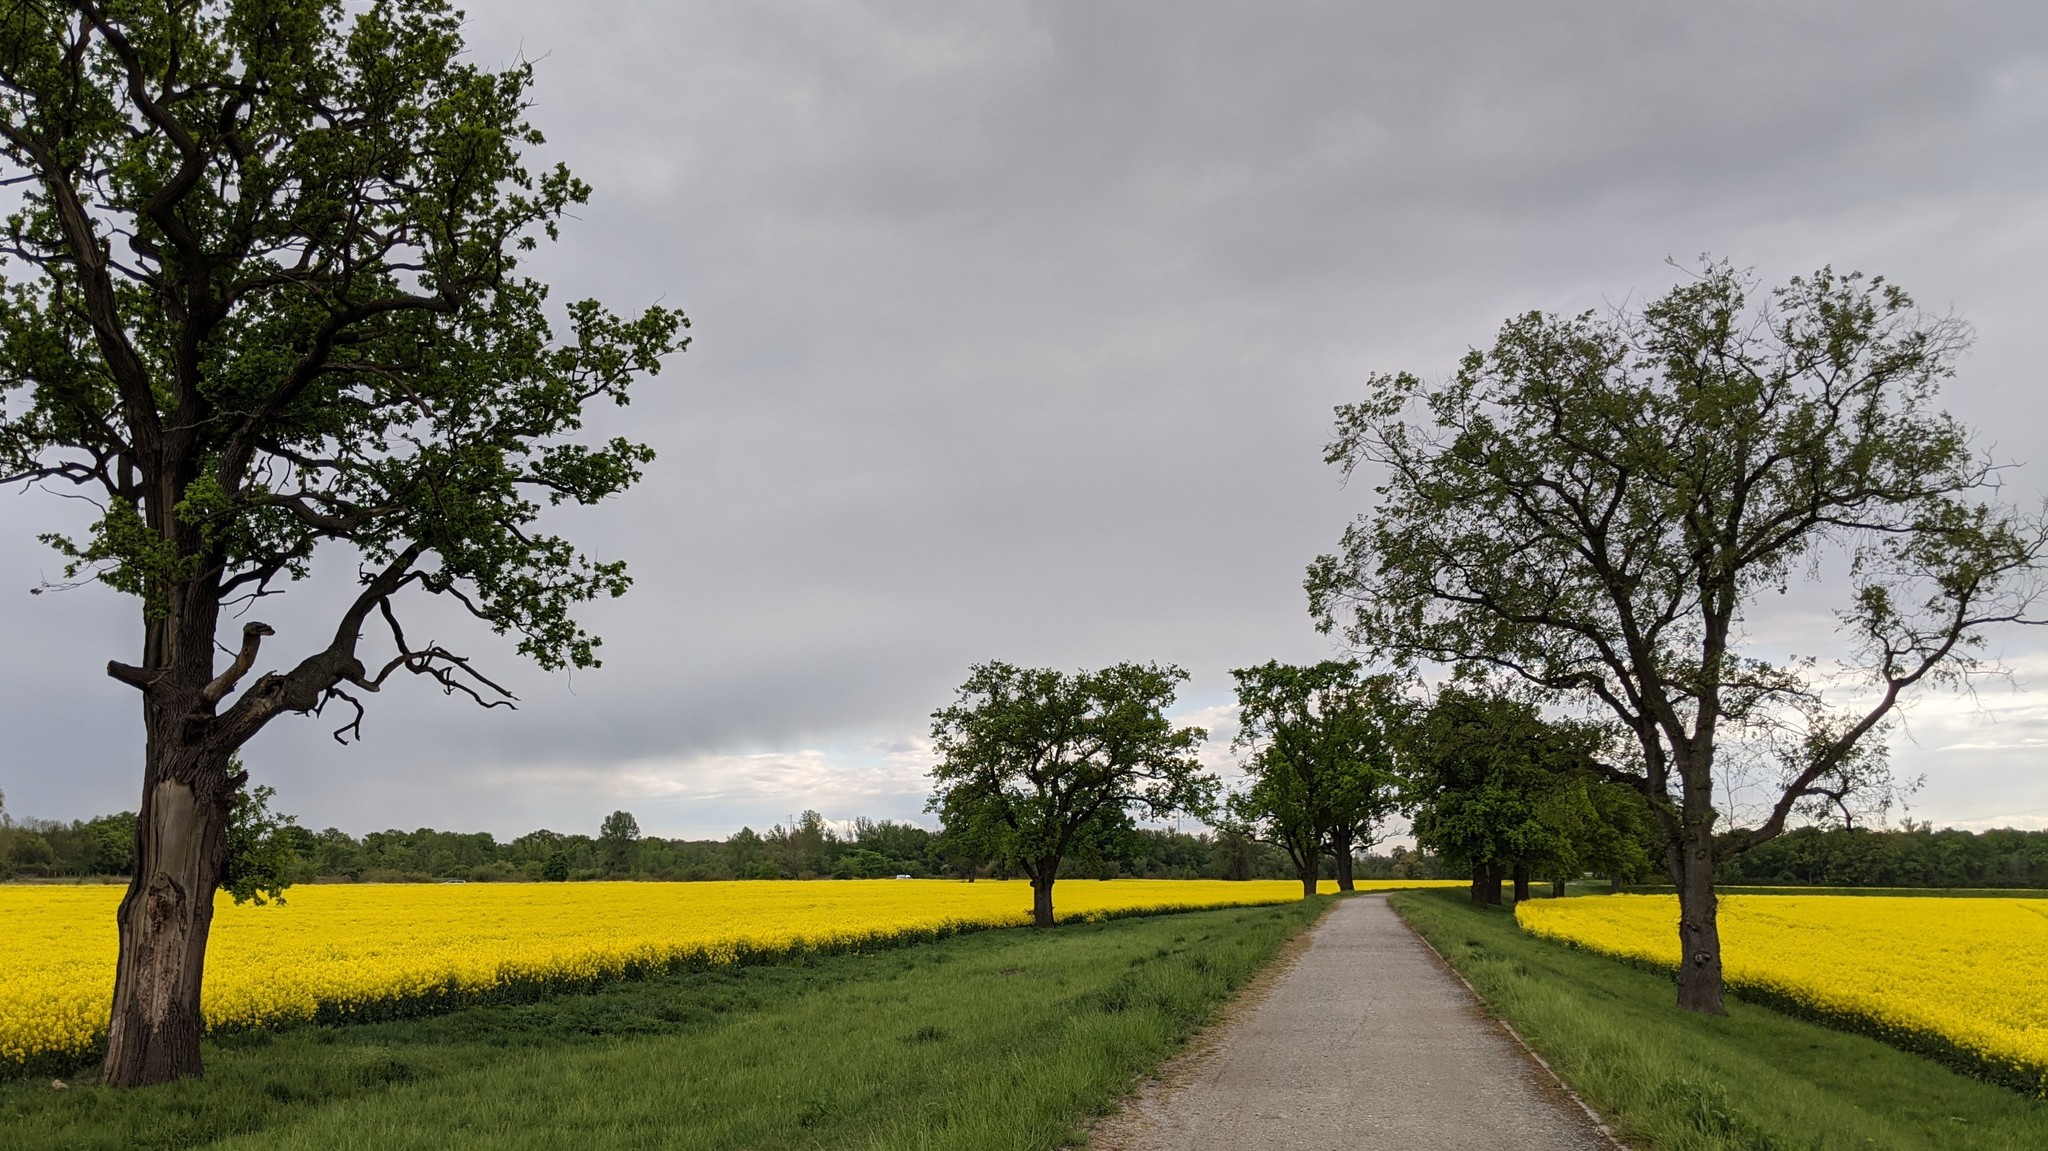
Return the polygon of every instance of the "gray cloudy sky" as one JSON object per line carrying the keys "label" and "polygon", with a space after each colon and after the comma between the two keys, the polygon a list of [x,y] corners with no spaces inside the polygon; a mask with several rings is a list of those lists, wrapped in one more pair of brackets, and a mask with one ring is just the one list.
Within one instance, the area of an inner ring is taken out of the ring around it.
{"label": "gray cloudy sky", "polygon": [[[1329,652],[1306,618],[1300,576],[1370,493],[1341,490],[1319,458],[1331,412],[1374,369],[1439,373],[1513,311],[1578,310],[1659,292],[1676,277],[1662,260],[1724,254],[1772,281],[1827,263],[1890,275],[1932,310],[1957,309],[1980,335],[1947,400],[2017,472],[2011,494],[2032,503],[2048,488],[2040,366],[2048,360],[2048,7],[2033,3],[1044,3],[474,2],[468,38],[479,63],[538,60],[535,120],[597,195],[537,266],[562,300],[595,294],[621,311],[660,301],[689,311],[697,340],[615,420],[661,453],[642,488],[563,524],[602,556],[630,559],[636,590],[589,613],[606,640],[604,669],[568,678],[518,668],[508,648],[447,619],[439,638],[473,640],[523,697],[522,711],[484,713],[410,682],[377,699],[360,746],[336,747],[320,719],[283,718],[250,747],[251,766],[309,826],[586,830],[623,806],[652,834],[721,834],[813,806],[836,818],[919,814],[927,717],[977,659],[1088,667],[1128,658],[1178,661],[1195,673],[1184,704],[1227,736],[1229,667]],[[0,496],[0,624],[13,642],[0,674],[1,786],[14,813],[68,818],[135,806],[140,736],[135,696],[99,670],[139,644],[132,605],[101,589],[29,597],[59,565],[32,537],[74,520],[64,500]],[[2048,636],[2004,637],[2020,686],[1922,701],[1893,761],[1929,779],[1914,813],[1943,822],[2048,826]],[[266,606],[278,660],[332,625],[318,585]],[[1792,615],[1775,639],[1825,634],[1824,617]]]}

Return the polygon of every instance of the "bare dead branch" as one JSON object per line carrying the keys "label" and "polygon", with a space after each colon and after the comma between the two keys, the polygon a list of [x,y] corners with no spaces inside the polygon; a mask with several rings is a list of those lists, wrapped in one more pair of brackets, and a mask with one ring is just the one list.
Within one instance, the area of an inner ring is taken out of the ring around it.
{"label": "bare dead branch", "polygon": [[208,705],[215,705],[230,692],[255,661],[262,639],[275,634],[274,629],[265,623],[253,621],[244,625],[242,646],[232,664],[201,691],[201,699]]}

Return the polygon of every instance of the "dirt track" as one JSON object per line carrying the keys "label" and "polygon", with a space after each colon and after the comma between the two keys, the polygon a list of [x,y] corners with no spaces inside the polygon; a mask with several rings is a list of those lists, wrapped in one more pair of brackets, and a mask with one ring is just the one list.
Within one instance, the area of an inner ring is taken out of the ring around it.
{"label": "dirt track", "polygon": [[1383,895],[1346,898],[1315,928],[1308,945],[1254,1004],[1236,1014],[1225,1030],[1097,1129],[1089,1147],[1111,1151],[1329,1151],[1384,1148],[1413,1151],[1607,1151],[1611,1145],[1506,1032],[1483,1016],[1464,988],[1389,909]]}

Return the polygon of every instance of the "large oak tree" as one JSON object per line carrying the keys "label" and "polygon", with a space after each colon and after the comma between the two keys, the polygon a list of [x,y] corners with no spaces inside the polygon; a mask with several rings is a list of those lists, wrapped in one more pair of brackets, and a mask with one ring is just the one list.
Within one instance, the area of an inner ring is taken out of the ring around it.
{"label": "large oak tree", "polygon": [[1315,894],[1322,857],[1331,857],[1341,890],[1353,890],[1353,851],[1372,845],[1379,822],[1396,807],[1399,779],[1394,750],[1409,707],[1392,675],[1366,675],[1356,661],[1327,660],[1307,667],[1270,662],[1233,671],[1239,708],[1239,732],[1232,745],[1245,753],[1246,786],[1231,797],[1230,810],[1235,819],[1256,837],[1287,852],[1308,897]]}
{"label": "large oak tree", "polygon": [[[27,0],[0,9],[0,165],[21,200],[6,221],[0,319],[0,477],[84,491],[100,511],[82,535],[45,537],[69,557],[71,579],[93,579],[137,598],[140,655],[106,670],[141,696],[146,745],[134,878],[119,910],[120,949],[103,1079],[126,1086],[198,1074],[202,962],[232,807],[246,777],[230,765],[234,752],[279,714],[340,708],[341,736],[358,730],[362,700],[403,671],[493,706],[511,697],[461,654],[405,627],[407,605],[435,596],[468,612],[544,667],[594,666],[597,642],[571,616],[576,603],[626,590],[623,565],[592,560],[539,524],[544,505],[596,502],[632,484],[652,453],[622,438],[592,444],[575,438],[591,404],[625,402],[630,381],[682,346],[680,313],[659,308],[625,320],[586,300],[551,316],[545,286],[518,273],[519,258],[589,191],[563,167],[529,172],[522,153],[543,140],[525,120],[531,69],[484,70],[463,62],[458,15],[437,0]],[[311,571],[317,550],[356,572],[329,634],[291,639],[294,654],[272,665],[266,623],[236,619]]]}
{"label": "large oak tree", "polygon": [[1177,725],[1165,715],[1188,673],[1177,667],[1125,662],[1094,672],[1022,668],[1000,661],[974,666],[953,703],[933,713],[933,737],[940,759],[931,772],[936,789],[926,808],[941,814],[946,835],[961,837],[998,862],[1024,870],[1034,891],[1034,925],[1045,929],[1054,926],[1053,889],[1063,860],[1078,847],[1128,828],[1133,818],[1163,818],[1183,811],[1203,817],[1212,809],[1218,781],[1201,770],[1195,754],[1207,736],[1203,729]]}
{"label": "large oak tree", "polygon": [[[1640,754],[1606,766],[1609,778],[1634,786],[1652,805],[1681,902],[1679,1004],[1700,1012],[1722,1011],[1721,953],[1712,880],[1716,863],[1780,833],[1791,815],[1870,781],[1880,729],[1911,690],[1985,670],[1981,644],[1995,625],[2032,620],[2043,524],[2002,504],[1998,469],[1973,448],[1968,431],[1933,405],[1969,336],[1959,320],[1921,313],[1903,291],[1881,280],[1823,270],[1758,296],[1752,278],[1721,263],[1638,308],[1568,316],[1533,313],[1507,321],[1490,348],[1471,350],[1450,378],[1431,384],[1407,373],[1372,377],[1367,400],[1340,408],[1329,461],[1377,477],[1379,500],[1308,573],[1311,611],[1377,655],[1507,674],[1612,713]],[[1838,619],[1828,665],[1792,659],[1763,645],[1757,602],[1807,572],[1822,574]],[[1750,827],[1717,828],[1716,773],[1739,756],[1771,774],[1770,801]]]}

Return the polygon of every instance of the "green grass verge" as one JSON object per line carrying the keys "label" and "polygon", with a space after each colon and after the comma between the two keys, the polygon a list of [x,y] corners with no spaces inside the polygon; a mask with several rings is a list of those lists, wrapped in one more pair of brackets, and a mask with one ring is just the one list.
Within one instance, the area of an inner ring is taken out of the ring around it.
{"label": "green grass verge", "polygon": [[993,930],[894,951],[797,958],[779,965],[674,973],[537,1003],[474,1008],[424,1019],[224,1036],[208,1041],[206,1078],[137,1092],[84,1087],[57,1093],[45,1083],[0,1085],[0,1143],[9,1148],[524,1148],[1054,1148],[1078,1138],[1083,1123],[1111,1108],[1137,1075],[1158,1063],[1331,903],[1323,898],[1299,903],[1064,926],[1054,931]]}
{"label": "green grass verge", "polygon": [[1919,1151],[2035,1151],[2048,1146],[2048,1104],[1962,1076],[1929,1060],[1749,1003],[1731,1002],[1727,1017],[1713,1018],[1678,1011],[1670,978],[1521,932],[1508,911],[1474,912],[1456,892],[1408,892],[1390,897],[1393,907],[1472,983],[1492,1011],[1509,1022],[1638,1151]]}

